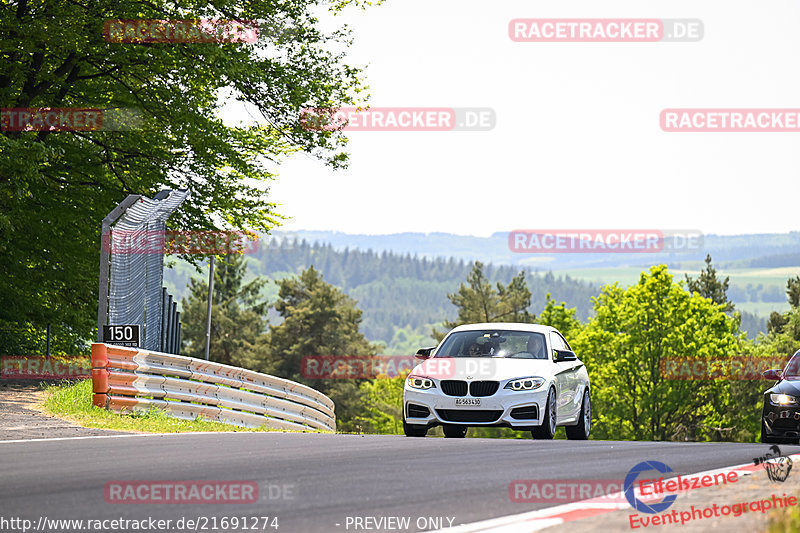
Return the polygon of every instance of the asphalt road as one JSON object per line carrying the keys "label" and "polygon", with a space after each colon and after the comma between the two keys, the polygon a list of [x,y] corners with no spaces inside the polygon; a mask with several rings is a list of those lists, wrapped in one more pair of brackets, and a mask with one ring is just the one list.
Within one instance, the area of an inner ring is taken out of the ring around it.
{"label": "asphalt road", "polygon": [[[278,518],[279,532],[323,532],[380,530],[354,526],[353,517],[410,516],[412,532],[419,517],[450,517],[454,525],[547,507],[554,504],[525,504],[509,501],[508,484],[515,479],[622,479],[632,466],[647,459],[666,463],[677,473],[689,473],[749,462],[769,449],[767,445],[724,443],[591,442],[518,440],[415,438],[388,436],[270,433],[142,435],[42,441],[0,442],[0,518],[21,517],[37,523],[41,516],[51,519],[170,519],[207,517],[207,530],[223,531],[219,518],[229,516]],[[259,486],[259,502],[246,504],[118,504],[105,502],[104,487],[107,482],[131,480],[254,480]],[[800,453],[800,447],[780,446],[787,453]],[[13,531],[8,524],[0,522],[0,530]],[[217,517],[217,529],[212,529],[213,517]],[[187,531],[173,525],[170,531]]]}

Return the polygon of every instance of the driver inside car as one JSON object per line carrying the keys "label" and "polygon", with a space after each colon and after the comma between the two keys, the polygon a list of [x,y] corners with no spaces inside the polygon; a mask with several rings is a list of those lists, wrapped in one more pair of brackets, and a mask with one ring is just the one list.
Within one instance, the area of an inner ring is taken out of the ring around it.
{"label": "driver inside car", "polygon": [[537,359],[547,359],[543,343],[541,336],[537,334],[538,335],[530,335],[527,345],[527,351],[533,355]]}

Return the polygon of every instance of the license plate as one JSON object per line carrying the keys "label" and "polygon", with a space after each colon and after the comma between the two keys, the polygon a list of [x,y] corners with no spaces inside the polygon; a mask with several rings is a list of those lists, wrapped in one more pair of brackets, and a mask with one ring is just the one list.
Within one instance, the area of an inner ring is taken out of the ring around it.
{"label": "license plate", "polygon": [[466,405],[469,406],[478,406],[482,403],[480,399],[458,398],[459,399],[455,399],[455,405],[458,406]]}

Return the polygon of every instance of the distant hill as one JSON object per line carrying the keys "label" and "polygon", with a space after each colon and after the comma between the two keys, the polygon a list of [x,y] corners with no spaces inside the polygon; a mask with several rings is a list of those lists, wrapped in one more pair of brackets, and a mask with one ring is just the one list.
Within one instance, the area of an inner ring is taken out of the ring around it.
{"label": "distant hill", "polygon": [[427,257],[451,257],[468,261],[479,260],[488,264],[524,266],[534,270],[557,270],[577,268],[645,266],[664,263],[671,268],[689,264],[700,264],[709,252],[718,267],[739,266],[778,267],[800,266],[800,230],[784,234],[762,234],[723,236],[711,234],[703,236],[702,245],[698,250],[684,253],[626,254],[618,253],[596,254],[591,253],[571,254],[540,254],[512,253],[508,245],[508,233],[495,233],[489,237],[463,236],[445,233],[401,233],[385,235],[368,235],[323,231],[297,231],[293,232],[274,232],[273,237],[329,243],[336,249],[353,248],[380,252],[384,250],[399,254],[409,254]]}
{"label": "distant hill", "polygon": [[[337,250],[332,244],[284,239],[262,242],[255,253],[248,255],[248,275],[280,279],[296,274],[312,265],[322,273],[325,280],[339,287],[356,300],[363,313],[362,331],[368,339],[391,345],[398,331],[404,330],[406,335],[412,333],[416,336],[429,337],[431,327],[456,316],[456,309],[447,298],[447,294],[456,292],[460,284],[464,282],[471,268],[471,264],[463,260],[439,258],[431,259],[393,253],[351,249]],[[529,273],[527,279],[532,295],[531,311],[537,313],[544,308],[547,292],[556,300],[577,308],[578,319],[586,320],[592,312],[591,298],[599,293],[599,287],[564,276],[557,276],[552,273]],[[165,282],[171,293],[179,299],[185,295],[190,276],[197,275],[189,265],[179,262],[174,268],[165,270]],[[508,283],[521,269],[517,267],[486,265],[485,273],[492,282]]]}
{"label": "distant hill", "polygon": [[[615,273],[626,267],[635,274],[661,262],[678,271],[699,272],[706,254],[711,252],[716,268],[781,268],[800,265],[800,232],[785,234],[726,236],[705,235],[703,249],[691,254],[516,254],[508,250],[507,233],[498,233],[486,238],[439,233],[405,233],[389,235],[354,235],[336,232],[301,231],[297,232],[279,232],[263,237],[256,252],[248,256],[248,275],[280,279],[296,274],[311,265],[320,270],[327,281],[339,287],[356,300],[364,312],[362,330],[369,340],[386,342],[389,352],[401,353],[418,343],[429,342],[431,326],[455,317],[456,309],[447,298],[465,280],[474,259],[487,263],[487,275],[494,282],[508,283],[520,270],[525,269],[532,296],[531,312],[540,313],[548,291],[555,300],[576,308],[578,318],[584,322],[592,313],[591,298],[599,293],[600,285],[558,272],[567,269],[608,272],[605,279],[616,280]],[[785,296],[777,281],[765,287],[759,283],[731,286],[729,296],[735,303],[742,302],[755,307],[773,302],[785,302]],[[174,268],[165,271],[165,283],[178,300],[184,295],[190,277],[197,274],[191,266],[178,261]],[[759,314],[743,312],[742,328],[752,337],[765,329],[767,311],[756,309]],[[272,284],[264,296],[274,300],[277,290]]]}
{"label": "distant hill", "polygon": [[[326,231],[297,231],[293,232],[274,232],[273,237],[280,239],[305,239],[311,242],[325,242],[338,249],[355,248],[364,250],[385,251],[422,257],[451,257],[469,262],[475,260],[500,266],[509,265],[541,273],[552,272],[572,275],[571,279],[585,281],[597,286],[622,280],[623,268],[628,275],[628,283],[633,283],[640,273],[655,264],[666,264],[676,275],[676,280],[682,280],[684,271],[694,276],[705,266],[703,262],[707,254],[711,254],[717,271],[731,271],[732,278],[728,295],[742,314],[742,328],[753,339],[758,332],[765,332],[767,315],[774,310],[782,311],[788,308],[785,292],[786,278],[800,273],[800,231],[777,234],[723,235],[710,234],[702,236],[701,246],[693,252],[644,254],[538,254],[512,253],[508,245],[508,232],[495,233],[489,237],[464,236],[445,233],[403,233],[384,235],[350,234]],[[581,312],[586,310],[576,304]]]}

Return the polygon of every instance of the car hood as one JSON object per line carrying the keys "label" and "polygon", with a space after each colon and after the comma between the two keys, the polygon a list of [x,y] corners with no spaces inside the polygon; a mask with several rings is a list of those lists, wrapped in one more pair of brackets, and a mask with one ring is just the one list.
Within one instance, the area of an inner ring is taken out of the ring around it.
{"label": "car hood", "polygon": [[573,360],[569,365],[562,363],[557,364],[547,360],[508,358],[474,358],[460,357],[458,358],[434,358],[424,361],[412,370],[412,374],[438,379],[475,380],[495,380],[499,381],[516,378],[535,376],[550,378],[555,374],[582,363]]}
{"label": "car hood", "polygon": [[791,379],[793,380],[783,380],[777,383],[770,389],[765,393],[781,394],[785,394],[795,396],[800,396],[800,380]]}

